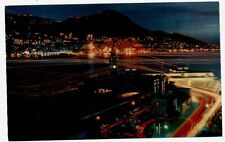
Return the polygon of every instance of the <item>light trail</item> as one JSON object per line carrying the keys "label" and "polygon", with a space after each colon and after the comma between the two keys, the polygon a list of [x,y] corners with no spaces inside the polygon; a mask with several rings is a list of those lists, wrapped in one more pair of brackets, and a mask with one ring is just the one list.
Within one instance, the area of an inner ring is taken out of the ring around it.
{"label": "light trail", "polygon": [[[194,128],[189,131],[186,136],[191,137],[193,137],[197,135],[201,129],[205,126],[207,122],[214,114],[219,108],[221,105],[221,96],[216,93],[210,92],[203,90],[192,87],[185,85],[176,83],[176,85],[180,87],[191,88],[191,90],[195,92],[196,94],[209,96],[215,99],[215,101],[212,107],[206,108],[209,110],[205,111],[204,112],[204,117],[201,118],[197,123]],[[194,93],[191,95],[195,95]]]}
{"label": "light trail", "polygon": [[202,112],[204,112],[205,105],[206,103],[206,99],[203,97],[197,97],[199,101],[200,104],[197,109],[193,112],[191,116],[189,116],[186,120],[176,131],[172,136],[175,137],[183,137],[187,135],[188,131],[190,131],[192,128],[192,124],[189,124],[192,122],[189,120],[193,120],[196,124],[202,116]]}

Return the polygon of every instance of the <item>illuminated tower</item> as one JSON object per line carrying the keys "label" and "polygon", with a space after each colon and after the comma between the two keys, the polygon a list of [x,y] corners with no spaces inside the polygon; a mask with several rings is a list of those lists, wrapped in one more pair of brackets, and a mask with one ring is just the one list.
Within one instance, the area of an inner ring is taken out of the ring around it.
{"label": "illuminated tower", "polygon": [[111,50],[111,54],[109,60],[109,65],[111,70],[116,70],[117,68],[117,61],[116,52],[114,46],[114,40],[113,43]]}

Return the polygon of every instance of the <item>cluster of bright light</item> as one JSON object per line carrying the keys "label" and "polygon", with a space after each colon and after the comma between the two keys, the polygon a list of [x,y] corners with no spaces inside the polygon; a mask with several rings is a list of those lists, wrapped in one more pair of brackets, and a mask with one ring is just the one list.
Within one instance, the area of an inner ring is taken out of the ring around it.
{"label": "cluster of bright light", "polygon": [[54,51],[50,52],[36,51],[36,49],[34,49],[30,51],[26,50],[24,52],[16,53],[11,53],[11,55],[9,56],[14,57],[22,57],[22,56],[26,58],[30,58],[32,56],[37,57],[41,57],[39,56],[43,57],[56,56],[58,56],[64,54],[68,55],[72,55],[74,53],[70,50],[66,50]]}
{"label": "cluster of bright light", "polygon": [[87,46],[87,50],[86,48],[87,52],[88,58],[95,58],[96,54],[95,49],[95,45],[94,47],[93,43],[89,43]]}
{"label": "cluster of bright light", "polygon": [[89,54],[88,52],[88,58],[95,58],[95,54],[96,55],[94,52],[90,52]]}

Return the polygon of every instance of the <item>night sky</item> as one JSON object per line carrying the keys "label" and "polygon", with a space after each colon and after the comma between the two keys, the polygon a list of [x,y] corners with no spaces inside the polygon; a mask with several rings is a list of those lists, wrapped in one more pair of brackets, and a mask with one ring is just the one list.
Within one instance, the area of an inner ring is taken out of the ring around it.
{"label": "night sky", "polygon": [[113,9],[118,11],[128,16],[136,23],[141,26],[150,30],[159,30],[171,33],[175,32],[194,37],[203,41],[211,43],[219,43],[219,2],[208,2],[188,3],[182,2],[184,3],[159,3],[125,4],[106,4],[72,5],[56,5],[22,6],[7,6],[5,9],[7,13],[30,13],[35,16],[44,17],[59,20],[64,20],[71,16],[83,16],[88,15],[104,10],[109,9]]}

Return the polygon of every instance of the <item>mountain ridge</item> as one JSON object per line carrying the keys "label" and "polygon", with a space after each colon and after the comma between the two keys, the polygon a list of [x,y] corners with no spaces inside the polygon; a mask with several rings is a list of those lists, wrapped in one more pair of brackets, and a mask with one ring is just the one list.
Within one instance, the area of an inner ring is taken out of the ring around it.
{"label": "mountain ridge", "polygon": [[199,44],[205,44],[205,42],[199,40],[188,36],[177,33],[172,33],[172,34],[161,31],[152,31],[144,28],[138,25],[127,16],[117,11],[112,9],[106,10],[85,16],[77,17],[79,16],[70,17],[63,21],[58,21],[51,19],[43,18],[35,16],[18,16],[20,15],[6,13],[6,33],[9,33],[13,31],[18,31],[23,33],[34,32],[38,32],[50,34],[56,34],[62,32],[69,33],[71,32],[80,37],[85,38],[87,34],[92,34],[98,37],[102,36],[117,37],[124,37],[133,36],[137,37],[152,36],[158,39],[171,38],[175,40],[192,42]]}

